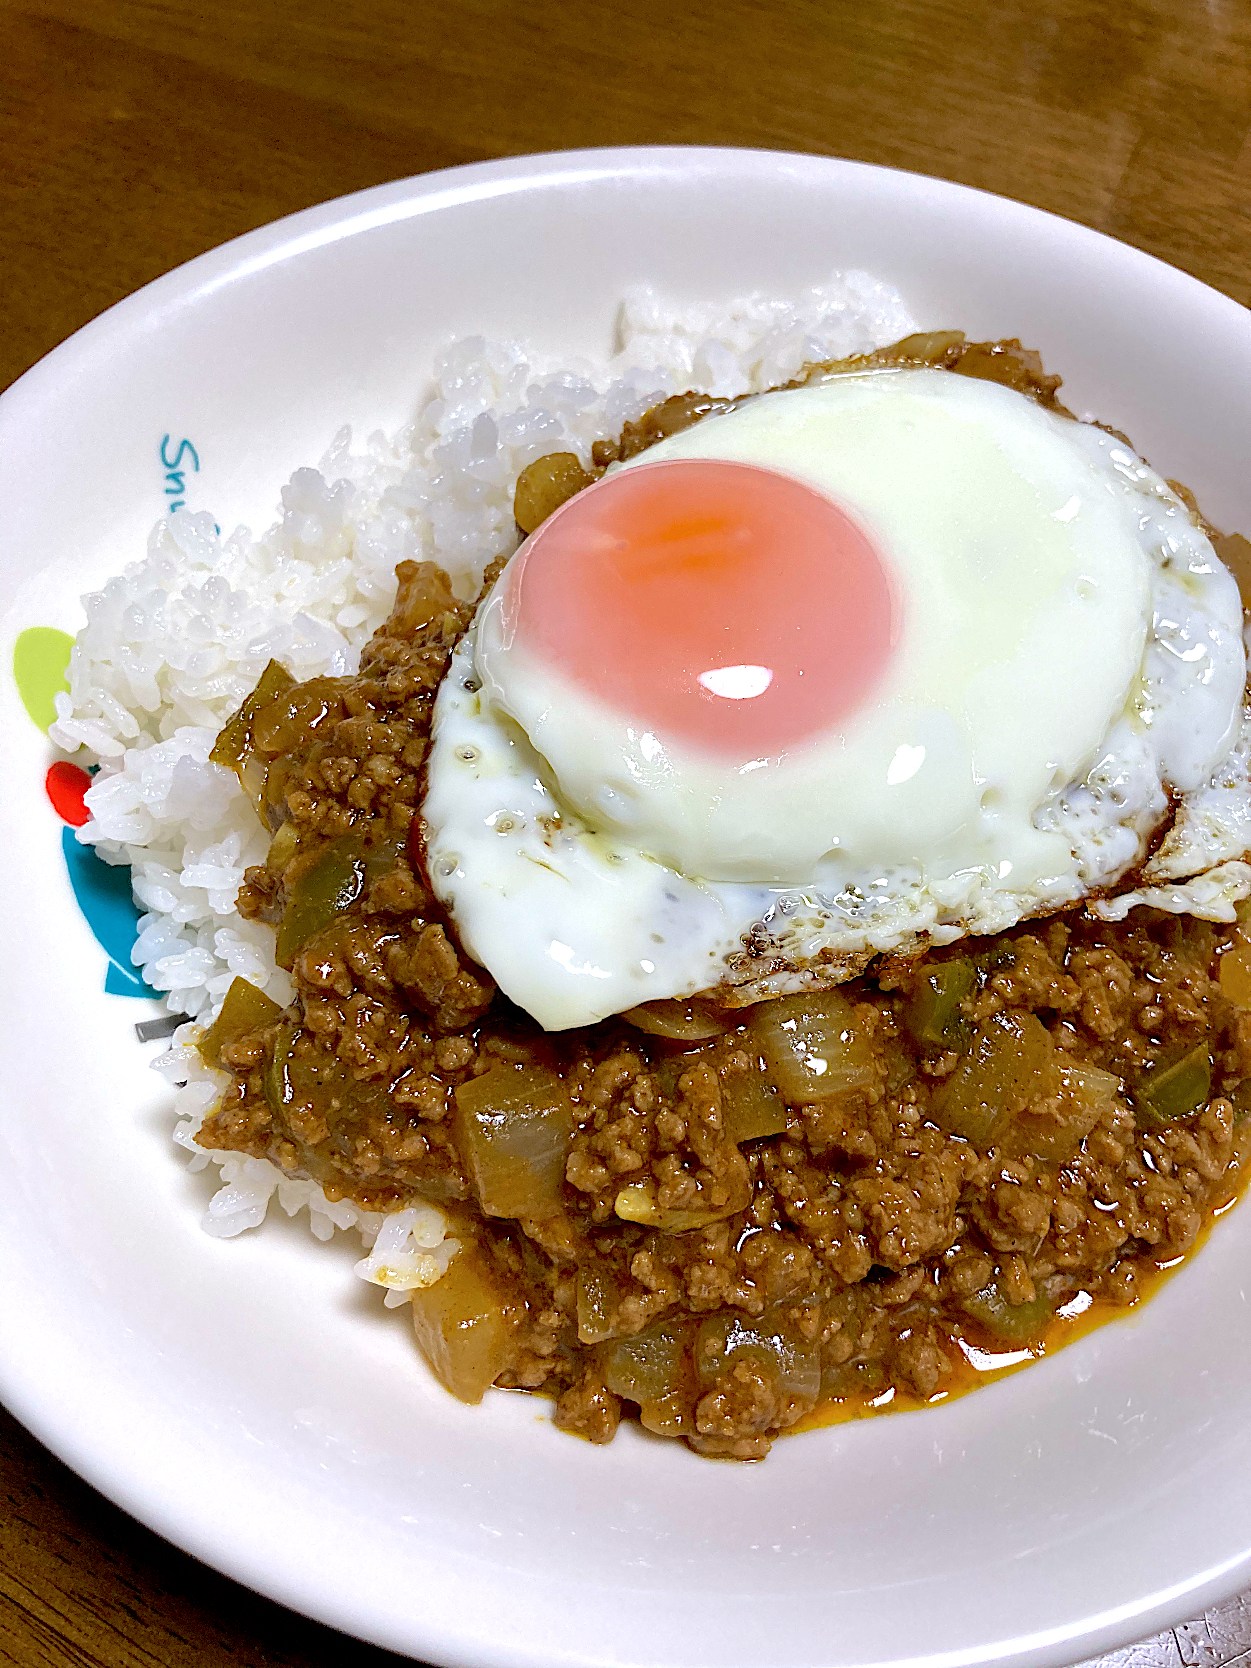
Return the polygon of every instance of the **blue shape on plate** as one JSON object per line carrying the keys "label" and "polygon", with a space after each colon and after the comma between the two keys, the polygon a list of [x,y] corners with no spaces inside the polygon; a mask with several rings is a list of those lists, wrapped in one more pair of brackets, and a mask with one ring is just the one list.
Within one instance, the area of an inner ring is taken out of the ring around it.
{"label": "blue shape on plate", "polygon": [[111,866],[98,857],[93,847],[79,843],[72,826],[63,827],[61,841],[71,885],[81,913],[110,960],[105,980],[105,992],[117,995],[151,998],[155,992],[141,979],[130,958],[137,935],[138,909],[132,898],[130,866]]}

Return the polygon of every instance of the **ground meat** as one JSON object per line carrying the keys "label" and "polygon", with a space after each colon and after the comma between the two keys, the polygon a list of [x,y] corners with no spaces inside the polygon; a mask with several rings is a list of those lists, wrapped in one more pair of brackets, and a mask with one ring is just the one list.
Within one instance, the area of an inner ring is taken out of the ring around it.
{"label": "ground meat", "polygon": [[[1251,1014],[1226,999],[1218,972],[1237,930],[1141,909],[1117,926],[1076,913],[908,960],[883,958],[843,988],[865,1068],[852,1088],[790,1104],[761,1051],[768,1005],[724,1012],[721,1033],[694,1043],[670,1042],[617,1021],[550,1037],[496,994],[487,974],[467,958],[427,886],[414,827],[435,693],[471,612],[431,564],[401,563],[396,606],[350,677],[264,683],[220,740],[275,834],[268,862],[248,871],[238,899],[243,915],[275,924],[296,992],[290,1007],[222,1038],[217,1057],[232,1085],[199,1134],[200,1143],[266,1157],[373,1211],[427,1199],[445,1207],[461,1246],[422,1326],[465,1353],[446,1381],[472,1401],[492,1382],[552,1395],[560,1427],[597,1443],[611,1440],[623,1411],[713,1457],[762,1458],[775,1436],[821,1410],[918,1405],[975,1383],[973,1357],[1040,1350],[1068,1335],[1057,1312],[1083,1293],[1089,1318],[1138,1301],[1234,1192],[1251,1142]],[[1055,407],[1055,384],[1017,344],[972,344],[947,333],[903,343],[884,357],[995,378]],[[989,1119],[966,1074],[988,1035],[1032,1051],[1032,1083]],[[722,406],[684,394],[596,448],[599,468]],[[1181,1060],[1201,1087],[1183,1105],[1152,1098]],[[750,1094],[765,1124],[736,1123]]]}
{"label": "ground meat", "polygon": [[562,1429],[582,1436],[596,1445],[612,1441],[621,1417],[622,1399],[605,1386],[598,1364],[593,1363],[558,1399],[554,1422]]}

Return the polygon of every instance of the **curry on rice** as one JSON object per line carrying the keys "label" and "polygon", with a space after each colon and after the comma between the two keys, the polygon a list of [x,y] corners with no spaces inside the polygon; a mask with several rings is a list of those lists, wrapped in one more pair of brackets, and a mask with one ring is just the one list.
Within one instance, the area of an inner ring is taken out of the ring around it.
{"label": "curry on rice", "polygon": [[[437,1203],[461,1246],[442,1278],[411,1296],[417,1339],[446,1388],[473,1403],[493,1384],[552,1395],[561,1428],[605,1443],[624,1414],[707,1455],[759,1459],[778,1435],[819,1410],[917,1405],[963,1387],[971,1353],[1036,1352],[1062,1314],[1132,1305],[1236,1191],[1251,1139],[1251,928],[1139,908],[1115,924],[1077,910],[910,958],[879,957],[854,982],[737,1008],[698,1001],[659,1003],[583,1029],[549,1034],[505,999],[463,950],[426,882],[419,810],[435,694],[473,613],[434,564],[403,562],[393,614],[365,648],[357,675],[296,682],[275,662],[219,739],[214,760],[234,766],[274,836],[267,863],[248,870],[238,909],[272,925],[296,995],[285,1011],[240,978],[200,1048],[230,1074],[230,1089],[196,1136],[201,1145],[265,1158],[372,1212]],[[557,457],[518,484],[518,520],[527,531],[594,476]],[[986,349],[965,374],[996,376],[1053,403],[1054,386],[1025,355]],[[685,395],[630,428],[616,456],[702,416],[717,403]],[[955,367],[965,349],[938,338],[927,362]]]}

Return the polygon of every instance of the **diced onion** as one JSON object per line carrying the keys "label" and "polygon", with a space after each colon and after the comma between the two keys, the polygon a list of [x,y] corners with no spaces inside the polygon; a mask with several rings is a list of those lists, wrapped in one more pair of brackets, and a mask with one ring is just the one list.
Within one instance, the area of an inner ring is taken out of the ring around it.
{"label": "diced onion", "polygon": [[872,1038],[864,1033],[849,999],[835,991],[781,998],[761,1004],[752,1013],[751,1031],[783,1098],[792,1105],[808,1104],[848,1089],[869,1088],[875,1080],[876,1066]]}
{"label": "diced onion", "polygon": [[633,1027],[646,1033],[677,1041],[701,1041],[724,1033],[734,1021],[696,1001],[666,1000],[649,1003],[624,1011],[621,1016]]}
{"label": "diced onion", "polygon": [[565,1167],[574,1126],[574,1112],[564,1083],[557,1073],[537,1065],[515,1070],[500,1066],[457,1087],[455,1134],[481,1206],[486,1215],[517,1219],[538,1219],[555,1214],[562,1207]]}

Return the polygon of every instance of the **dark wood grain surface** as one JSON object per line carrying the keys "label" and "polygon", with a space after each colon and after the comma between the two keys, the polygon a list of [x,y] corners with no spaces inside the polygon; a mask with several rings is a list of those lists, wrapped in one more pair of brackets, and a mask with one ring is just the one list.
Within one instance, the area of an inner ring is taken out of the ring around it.
{"label": "dark wood grain surface", "polygon": [[[361,0],[9,0],[2,10],[3,138],[0,201],[5,270],[0,296],[0,384],[10,380],[102,309],[183,260],[282,214],[381,181],[475,159],[576,146],[635,143],[719,143],[809,150],[922,171],[1007,194],[1117,235],[1251,304],[1251,0],[686,0],[633,0],[627,5]],[[330,1663],[375,1667],[400,1660],[292,1616],[175,1552],[81,1483],[12,1421],[0,1416],[0,1658],[29,1668],[305,1668]],[[1245,1599],[1107,1660],[1121,1668],[1206,1668],[1251,1661],[1251,1607]]]}

